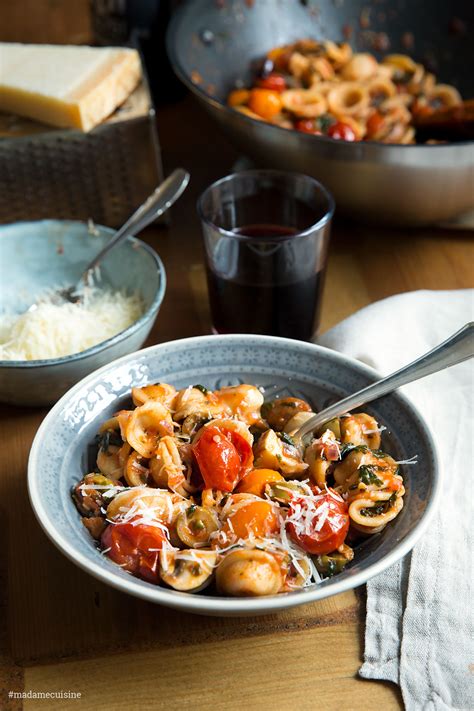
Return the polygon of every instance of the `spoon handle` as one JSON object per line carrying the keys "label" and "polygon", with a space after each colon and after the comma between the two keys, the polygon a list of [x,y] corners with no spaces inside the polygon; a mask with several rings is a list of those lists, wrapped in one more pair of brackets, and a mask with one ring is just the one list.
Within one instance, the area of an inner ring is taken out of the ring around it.
{"label": "spoon handle", "polygon": [[182,168],[175,169],[132,215],[115,234],[100,253],[91,261],[84,271],[79,282],[83,279],[87,280],[88,273],[96,267],[110,250],[129,236],[139,232],[165,212],[181,195],[189,184],[190,174]]}
{"label": "spoon handle", "polygon": [[402,386],[431,374],[460,363],[474,356],[474,321],[467,324],[445,341],[421,357],[384,378],[341,400],[320,412],[308,420],[299,428],[293,437],[300,438],[332,419],[374,400],[395,390]]}

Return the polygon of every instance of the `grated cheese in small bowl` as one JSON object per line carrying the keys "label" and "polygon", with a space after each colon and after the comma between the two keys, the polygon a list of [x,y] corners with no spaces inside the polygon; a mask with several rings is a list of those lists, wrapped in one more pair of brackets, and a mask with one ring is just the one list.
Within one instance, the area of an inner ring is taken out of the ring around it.
{"label": "grated cheese in small bowl", "polygon": [[22,314],[0,314],[0,360],[11,361],[23,361],[55,359],[81,352],[109,339],[126,329],[139,319],[144,311],[143,301],[137,293],[128,296],[125,292],[88,287],[84,291],[84,300],[76,304],[68,303],[57,305],[50,294],[46,294],[35,306]]}

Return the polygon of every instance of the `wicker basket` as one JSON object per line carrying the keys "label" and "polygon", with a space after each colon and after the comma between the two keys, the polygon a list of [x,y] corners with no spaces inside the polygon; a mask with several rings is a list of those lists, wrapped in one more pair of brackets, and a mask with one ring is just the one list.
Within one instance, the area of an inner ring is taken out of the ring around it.
{"label": "wicker basket", "polygon": [[0,223],[50,218],[88,220],[114,227],[119,226],[153,190],[162,179],[161,158],[155,122],[155,114],[147,84],[142,83],[119,110],[105,122],[88,133],[72,130],[51,129],[41,124],[11,116],[0,115]]}

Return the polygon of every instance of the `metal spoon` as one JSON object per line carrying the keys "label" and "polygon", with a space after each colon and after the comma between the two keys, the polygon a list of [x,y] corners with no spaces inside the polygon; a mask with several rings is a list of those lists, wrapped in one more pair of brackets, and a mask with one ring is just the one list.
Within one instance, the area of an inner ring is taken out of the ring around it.
{"label": "metal spoon", "polygon": [[307,434],[320,427],[330,420],[345,414],[350,411],[387,394],[406,384],[462,362],[474,356],[474,322],[470,322],[445,341],[424,355],[399,370],[332,405],[318,413],[309,419],[291,435],[297,441]]}
{"label": "metal spoon", "polygon": [[163,182],[145,201],[116,233],[92,261],[88,264],[77,283],[73,286],[58,290],[57,295],[59,300],[76,303],[82,299],[81,287],[88,282],[89,276],[107,254],[130,235],[134,236],[169,209],[183,193],[189,183],[190,175],[185,169],[177,168]]}

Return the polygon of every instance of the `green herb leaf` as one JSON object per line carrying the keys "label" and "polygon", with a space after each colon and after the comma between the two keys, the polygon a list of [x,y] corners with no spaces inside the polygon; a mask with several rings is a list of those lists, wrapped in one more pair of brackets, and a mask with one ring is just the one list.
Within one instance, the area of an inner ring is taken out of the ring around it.
{"label": "green herb leaf", "polygon": [[120,447],[123,445],[123,441],[119,432],[119,431],[110,430],[106,430],[106,431],[96,436],[96,441],[100,449],[105,452],[108,452],[110,446],[115,446]]}
{"label": "green herb leaf", "polygon": [[327,133],[327,132],[331,125],[335,123],[335,119],[330,115],[328,114],[324,114],[318,118],[317,121],[321,130],[323,133]]}
{"label": "green herb leaf", "polygon": [[393,505],[397,497],[396,491],[394,492],[387,501],[382,502],[372,507],[364,508],[360,510],[360,515],[368,517],[375,517],[387,512]]}
{"label": "green herb leaf", "polygon": [[359,477],[360,481],[367,485],[373,484],[377,486],[382,486],[383,482],[376,474],[373,467],[367,465],[363,465],[358,469]]}
{"label": "green herb leaf", "polygon": [[290,446],[294,447],[296,446],[294,441],[292,437],[288,434],[284,432],[278,432],[277,435],[281,441]]}
{"label": "green herb leaf", "polygon": [[366,445],[355,445],[351,443],[347,443],[342,445],[340,449],[341,459],[342,461],[350,452],[354,452],[352,451],[367,453],[369,450]]}
{"label": "green herb leaf", "polygon": [[379,458],[384,458],[388,456],[385,452],[379,449],[375,449],[371,450],[374,455]]}

